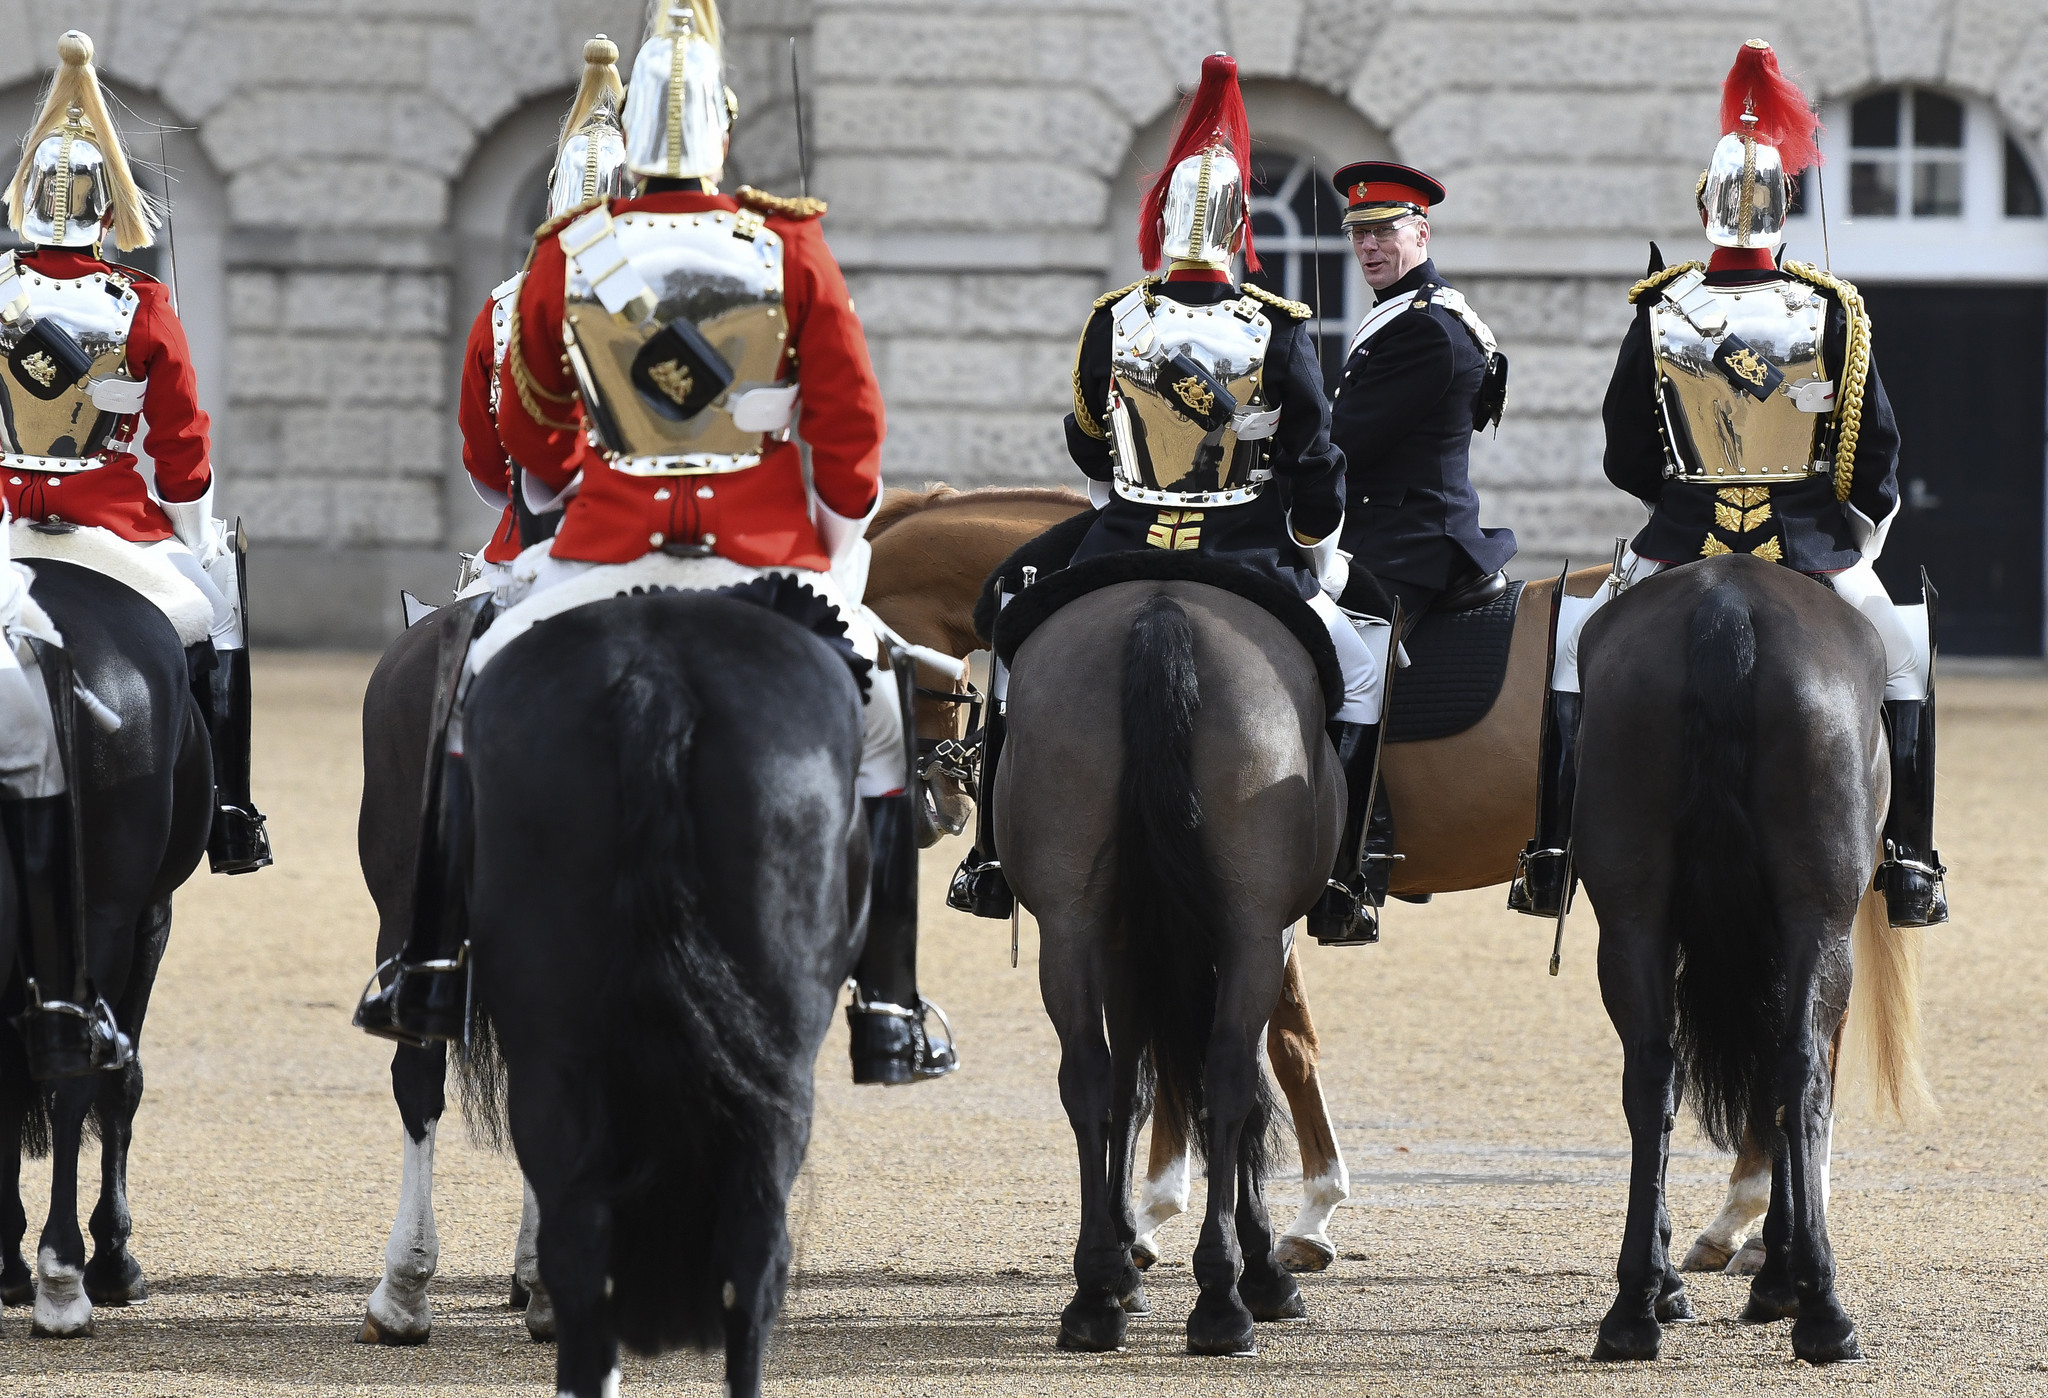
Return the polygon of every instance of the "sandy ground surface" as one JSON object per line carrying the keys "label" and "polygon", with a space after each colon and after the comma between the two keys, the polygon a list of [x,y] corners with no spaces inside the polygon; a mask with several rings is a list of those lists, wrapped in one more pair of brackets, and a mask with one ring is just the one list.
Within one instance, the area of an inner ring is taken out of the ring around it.
{"label": "sandy ground surface", "polygon": [[[815,1142],[793,1211],[798,1270],[769,1371],[773,1393],[1609,1393],[1833,1391],[1970,1394],[2048,1392],[2042,1223],[2048,1213],[2044,835],[2048,835],[2048,681],[1983,677],[1944,685],[1942,843],[1956,922],[1927,945],[1928,1065],[1944,1114],[1904,1128],[1850,1106],[1838,1130],[1832,1227],[1844,1296],[1871,1362],[1824,1372],[1792,1362],[1786,1325],[1738,1326],[1745,1282],[1709,1276],[1691,1283],[1703,1324],[1668,1329],[1661,1363],[1598,1369],[1585,1360],[1610,1293],[1626,1188],[1619,1049],[1595,995],[1592,918],[1573,920],[1561,979],[1547,979],[1548,928],[1505,913],[1500,889],[1396,908],[1380,948],[1305,952],[1312,1003],[1325,1040],[1325,1082],[1352,1170],[1353,1199],[1332,1225],[1340,1260],[1304,1284],[1310,1319],[1261,1329],[1257,1359],[1195,1360],[1181,1353],[1194,1225],[1176,1221],[1127,1354],[1076,1358],[1053,1349],[1075,1227],[1073,1144],[1055,1095],[1056,1046],[1038,1002],[1029,923],[1021,970],[1009,969],[1007,928],[947,913],[939,898],[957,848],[927,854],[926,990],[954,1014],[967,1066],[950,1080],[909,1090],[854,1090],[846,1081],[843,1027],[823,1051]],[[374,921],[355,863],[359,698],[371,658],[272,654],[259,659],[259,788],[280,862],[252,878],[196,878],[183,894],[143,1048],[149,1078],[132,1165],[135,1245],[154,1293],[143,1306],[101,1312],[93,1339],[33,1342],[22,1309],[0,1321],[0,1392],[96,1395],[550,1392],[553,1358],[503,1305],[520,1196],[514,1165],[443,1132],[436,1200],[442,1249],[431,1344],[397,1351],[354,1343],[398,1193],[400,1126],[389,1096],[386,1050],[347,1027],[347,1009],[371,969]],[[1728,1164],[1685,1126],[1670,1171],[1681,1246],[1716,1210]],[[717,1392],[717,1360],[683,1354],[627,1364],[629,1392]],[[47,1165],[26,1173],[32,1228],[47,1205]],[[1290,1217],[1295,1181],[1274,1186]]]}

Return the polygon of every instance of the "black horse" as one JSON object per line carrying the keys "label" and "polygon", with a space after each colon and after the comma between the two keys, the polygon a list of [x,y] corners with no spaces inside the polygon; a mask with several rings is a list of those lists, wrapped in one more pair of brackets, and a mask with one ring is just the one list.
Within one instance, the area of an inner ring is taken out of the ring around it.
{"label": "black horse", "polygon": [[[118,1027],[138,1049],[149,996],[171,931],[171,898],[205,853],[213,812],[211,753],[203,717],[189,690],[188,659],[171,624],[154,604],[120,583],[69,563],[38,560],[32,594],[65,637],[65,652],[78,679],[120,717],[117,731],[89,721],[76,724],[76,764],[69,775],[80,831],[87,982],[112,1007]],[[118,1069],[42,1083],[31,1080],[23,1045],[12,1032],[0,1034],[0,1125],[7,1176],[0,1191],[0,1294],[8,1304],[34,1303],[34,1333],[70,1337],[91,1333],[93,1304],[123,1305],[148,1295],[141,1268],[131,1254],[126,1164],[144,1079],[137,1056]],[[13,860],[0,851],[0,960],[7,978],[0,1014],[12,1021],[26,1006]],[[33,1275],[20,1251],[28,1222],[18,1189],[22,1153],[53,1156],[50,1206]],[[77,1216],[78,1163],[84,1123],[91,1112],[101,1141],[101,1192],[89,1221],[95,1251],[88,1262]]]}
{"label": "black horse", "polygon": [[758,1394],[765,1341],[782,1302],[790,1257],[785,1204],[809,1140],[813,1062],[865,933],[868,834],[853,784],[861,753],[860,703],[851,670],[828,644],[764,608],[710,593],[659,593],[589,604],[540,623],[506,647],[470,687],[463,718],[474,839],[448,856],[466,880],[478,1009],[489,1016],[507,1070],[511,1136],[539,1208],[539,1270],[555,1309],[558,1391],[584,1398],[612,1392],[621,1342],[638,1351],[724,1345],[729,1393]]}
{"label": "black horse", "polygon": [[1860,1357],[1854,1327],[1837,1298],[1824,1209],[1836,1046],[1850,999],[1852,953],[1874,977],[1870,1034],[1881,1093],[1898,1106],[1919,1080],[1913,1054],[1914,965],[1870,892],[1890,786],[1880,708],[1887,673],[1880,638],[1863,617],[1808,577],[1742,554],[1689,564],[1636,585],[1589,621],[1580,648],[1585,703],[1572,851],[1600,923],[1599,972],[1604,1001],[1624,1047],[1623,1102],[1634,1146],[1616,1302],[1601,1323],[1595,1359],[1655,1359],[1662,1322],[1693,1316],[1670,1256],[1664,1177],[1676,1109],[1687,1093],[1710,1139],[1729,1150],[1748,1136],[1767,1145],[1773,1165],[1764,1268],[1754,1277],[1744,1320],[1791,1318],[1794,1354],[1814,1364]]}

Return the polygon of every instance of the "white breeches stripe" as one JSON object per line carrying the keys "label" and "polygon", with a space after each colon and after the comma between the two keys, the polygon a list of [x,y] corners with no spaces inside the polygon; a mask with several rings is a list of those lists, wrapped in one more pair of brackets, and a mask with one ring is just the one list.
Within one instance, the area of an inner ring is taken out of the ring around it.
{"label": "white breeches stripe", "polygon": [[[1356,625],[1326,593],[1318,591],[1309,604],[1324,624],[1335,648],[1344,686],[1342,702],[1331,718],[1336,721],[1369,724],[1379,722],[1382,709],[1387,642],[1391,637],[1391,624],[1376,618],[1363,618]],[[1371,644],[1359,631],[1360,624],[1374,634]]]}
{"label": "white breeches stripe", "polygon": [[[1886,700],[1921,699],[1927,697],[1931,660],[1925,605],[1901,606],[1891,600],[1868,558],[1829,578],[1837,594],[1864,615],[1876,629],[1884,647],[1887,669]],[[1610,589],[1604,585],[1591,598],[1564,597],[1560,611],[1557,654],[1552,677],[1553,688],[1565,692],[1579,692],[1578,649],[1580,633],[1587,619],[1611,597]],[[1628,551],[1622,564],[1633,584],[1672,566],[1643,560]]]}

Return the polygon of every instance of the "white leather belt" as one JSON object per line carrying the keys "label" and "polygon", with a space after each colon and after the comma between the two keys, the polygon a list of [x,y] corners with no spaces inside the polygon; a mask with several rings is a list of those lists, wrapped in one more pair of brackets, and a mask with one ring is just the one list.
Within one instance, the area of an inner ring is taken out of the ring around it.
{"label": "white leather belt", "polygon": [[91,458],[68,458],[13,454],[0,455],[0,469],[57,474],[73,474],[100,468],[106,464],[106,458],[102,456]]}

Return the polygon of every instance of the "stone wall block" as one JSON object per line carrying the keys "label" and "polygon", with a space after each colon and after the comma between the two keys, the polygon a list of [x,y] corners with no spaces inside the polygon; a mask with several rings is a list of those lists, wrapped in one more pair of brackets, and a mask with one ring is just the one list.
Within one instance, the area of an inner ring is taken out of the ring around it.
{"label": "stone wall block", "polygon": [[113,9],[106,32],[89,28],[97,43],[96,63],[109,78],[156,88],[168,61],[185,35],[200,19],[190,0],[128,0]]}
{"label": "stone wall block", "polygon": [[1865,0],[1791,0],[1783,6],[1774,41],[1782,37],[1781,64],[1787,72],[1797,74],[1810,96],[1845,94],[1877,80],[1877,55],[1869,33]]}
{"label": "stone wall block", "polygon": [[1004,163],[955,159],[842,157],[820,162],[816,183],[829,197],[841,227],[870,228],[960,229],[1009,232],[1024,229],[1094,229],[1105,217],[1106,187],[1100,178],[1054,162],[1018,160]]}
{"label": "stone wall block", "polygon": [[956,103],[955,91],[941,86],[910,88],[886,83],[860,84],[848,82],[828,85],[817,92],[809,117],[816,140],[814,152],[841,151],[940,154],[959,149],[951,123]]}
{"label": "stone wall block", "polygon": [[315,479],[295,480],[238,476],[222,484],[223,501],[244,519],[253,539],[265,542],[329,542],[334,534],[333,484]]}
{"label": "stone wall block", "polygon": [[26,8],[16,1],[0,5],[0,84],[11,84],[33,78],[47,66],[55,63],[54,35],[46,37],[37,35],[30,23]]}
{"label": "stone wall block", "polygon": [[945,479],[954,484],[1047,484],[1080,487],[1082,478],[1066,449],[1060,417],[1044,413],[989,412],[965,416],[958,431],[958,458],[948,469]]}
{"label": "stone wall block", "polygon": [[1062,409],[1070,398],[1071,345],[1019,339],[981,341],[919,336],[889,343],[884,384],[888,402],[913,406]]}
{"label": "stone wall block", "polygon": [[275,404],[397,404],[436,406],[444,403],[445,350],[439,341],[373,336],[244,334],[234,338],[230,347],[230,399]]}
{"label": "stone wall block", "polygon": [[1433,25],[1399,22],[1389,24],[1373,45],[1351,80],[1346,99],[1383,129],[1392,130],[1428,96],[1444,88],[1442,67],[1450,62],[1444,37]]}
{"label": "stone wall block", "polygon": [[864,9],[821,13],[816,20],[812,56],[820,85],[836,80],[930,83],[1065,81],[1086,66],[1086,23],[1080,15],[1019,13],[1014,8],[963,13],[934,10],[895,12]]}
{"label": "stone wall block", "polygon": [[1095,299],[1103,291],[1098,276],[1045,273],[1031,274],[997,273],[962,276],[958,290],[958,329],[998,335],[1052,336],[1055,340],[1077,340]]}
{"label": "stone wall block", "polygon": [[[1133,126],[1142,125],[1173,107],[1178,100],[1181,77],[1135,19],[1108,15],[1090,18],[1084,30],[1084,54],[1076,71],[1084,73],[1094,90]],[[1199,68],[1189,70],[1189,81]]]}
{"label": "stone wall block", "polygon": [[285,282],[285,323],[288,329],[309,331],[376,331],[387,328],[386,279],[381,273],[331,272],[302,272],[291,274]]}
{"label": "stone wall block", "polygon": [[228,186],[231,217],[243,224],[322,228],[326,230],[366,228],[439,228],[446,222],[449,182],[427,171],[399,167],[387,162],[331,160],[306,160],[284,167],[258,166],[232,178]]}
{"label": "stone wall block", "polygon": [[1198,79],[1200,63],[1206,55],[1228,47],[1219,0],[1155,0],[1138,8],[1157,52],[1167,68],[1186,86],[1192,86]]}
{"label": "stone wall block", "polygon": [[283,279],[275,274],[258,271],[236,271],[228,275],[228,306],[230,327],[237,330],[268,330],[278,328],[283,320]]}
{"label": "stone wall block", "polygon": [[[435,76],[434,95],[463,117],[475,131],[486,131],[520,104],[530,94],[493,53],[484,47],[474,30],[436,30],[427,38],[428,60]],[[563,81],[575,81],[573,74]]]}
{"label": "stone wall block", "polygon": [[1490,526],[1506,524],[1515,530],[1519,546],[1518,571],[1527,560],[1568,557],[1575,569],[1611,562],[1615,537],[1631,537],[1642,528],[1646,515],[1641,505],[1631,496],[1603,484],[1599,486],[1504,488],[1489,492],[1482,501],[1482,522]]}
{"label": "stone wall block", "polygon": [[1296,70],[1298,78],[1341,93],[1349,88],[1385,23],[1386,0],[1308,0],[1299,35],[1299,52]]}
{"label": "stone wall block", "polygon": [[1954,0],[1866,0],[1874,44],[1876,76],[1886,81],[1938,81],[1943,77]]}
{"label": "stone wall block", "polygon": [[1236,57],[1242,77],[1295,77],[1300,38],[1305,28],[1307,0],[1222,0],[1223,19],[1228,36],[1227,49]]}
{"label": "stone wall block", "polygon": [[1462,279],[1457,282],[1475,311],[1503,343],[1550,342],[1576,342],[1582,337],[1580,284],[1576,279],[1560,278],[1491,277]]}
{"label": "stone wall block", "polygon": [[[1635,283],[1589,277],[1578,284],[1582,302],[1582,338],[1588,343],[1616,351],[1637,313],[1637,308],[1628,301],[1628,293]],[[1667,264],[1675,260],[1685,260],[1679,253],[1696,250],[1691,248],[1679,249],[1674,246],[1665,252]],[[1643,270],[1647,276],[1647,248]]]}
{"label": "stone wall block", "polygon": [[1484,499],[1497,490],[1529,488],[1607,487],[1602,468],[1604,437],[1600,420],[1581,416],[1543,417],[1524,414],[1517,396],[1511,390],[1507,415],[1496,433],[1474,435],[1471,474]]}
{"label": "stone wall block", "polygon": [[443,498],[439,481],[415,481],[366,480],[335,484],[331,500],[336,542],[387,544],[397,543],[426,544],[439,542],[443,536]]}
{"label": "stone wall block", "polygon": [[2043,7],[2035,0],[1957,0],[1945,74],[1948,84],[1981,93],[1997,92],[2001,78],[2015,57],[2023,50],[2028,38],[2044,21]]}
{"label": "stone wall block", "polygon": [[2027,135],[2037,134],[2048,122],[2048,27],[2036,27],[2001,81],[1997,94],[1999,105],[2008,122]]}
{"label": "stone wall block", "polygon": [[857,272],[849,275],[849,289],[866,332],[872,339],[920,333],[948,333],[961,325],[957,294],[957,279],[952,276],[916,273]]}
{"label": "stone wall block", "polygon": [[156,81],[161,96],[188,119],[199,120],[209,116],[238,91],[238,75],[247,72],[249,45],[237,27],[224,21],[208,20],[194,24],[167,56]]}
{"label": "stone wall block", "polygon": [[1598,414],[1614,363],[1614,350],[1608,347],[1548,344],[1521,346],[1509,341],[1501,346],[1512,362],[1508,410],[1515,415]]}
{"label": "stone wall block", "polygon": [[439,336],[451,333],[448,302],[449,285],[447,276],[434,273],[397,273],[390,275],[387,283],[384,328],[395,334],[423,334]]}
{"label": "stone wall block", "polygon": [[927,482],[959,483],[952,472],[959,458],[957,443],[957,416],[949,413],[915,409],[898,409],[892,401],[888,416],[888,430],[883,449],[881,465],[883,484],[891,488],[917,488]]}

